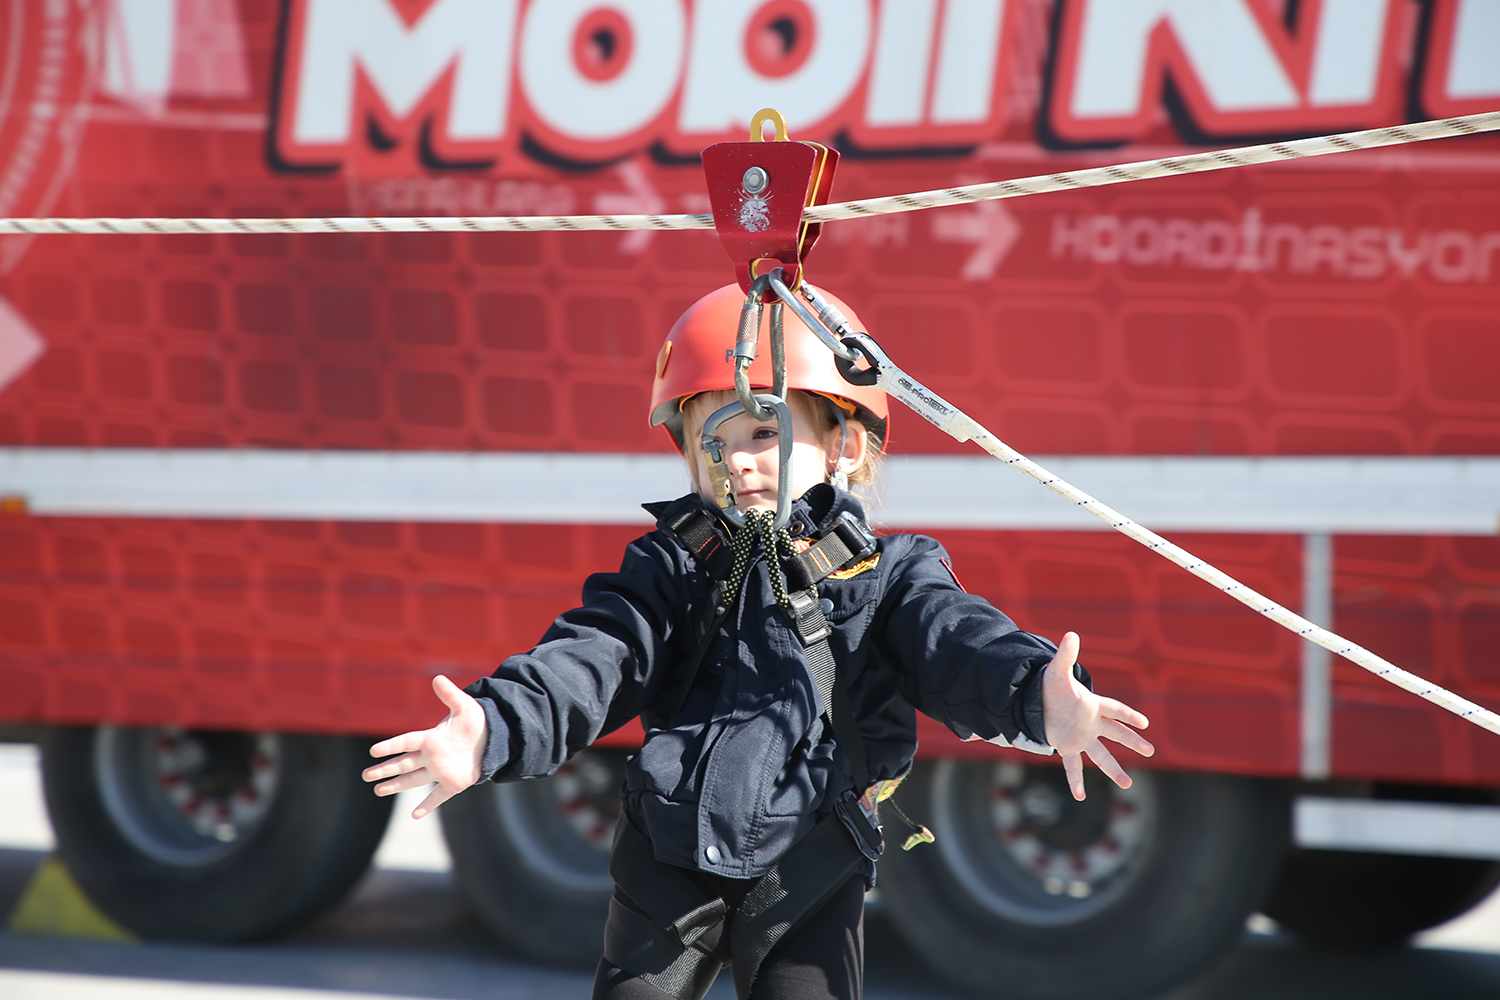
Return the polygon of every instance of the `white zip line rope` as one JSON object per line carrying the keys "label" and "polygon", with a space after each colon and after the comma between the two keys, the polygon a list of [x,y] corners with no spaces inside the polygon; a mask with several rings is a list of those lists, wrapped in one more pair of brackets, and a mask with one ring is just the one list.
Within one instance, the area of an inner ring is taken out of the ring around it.
{"label": "white zip line rope", "polygon": [[[972,440],[988,452],[1131,538],[1285,628],[1337,654],[1396,686],[1499,735],[1500,715],[1398,667],[1358,645],[1299,616],[1035,464],[883,357],[878,384],[959,442]],[[1231,168],[1500,130],[1500,111],[1461,117],[1145,161],[814,207],[803,212],[807,221],[835,221]],[[711,214],[687,215],[246,219],[104,218],[80,219],[0,219],[0,234],[76,234],[484,232],[671,230],[714,228]]]}
{"label": "white zip line rope", "polygon": [[1044,469],[996,437],[982,425],[881,356],[877,384],[934,425],[960,442],[972,441],[991,454],[1114,528],[1290,631],[1346,659],[1385,680],[1491,732],[1500,734],[1500,715],[1398,667],[1366,649],[1298,615]]}
{"label": "white zip line rope", "polygon": [[[1093,168],[806,208],[803,218],[810,222],[835,221],[1181,175],[1500,130],[1500,111],[1453,118]],[[457,232],[607,231],[714,229],[711,214],[678,215],[640,215],[328,218],[0,218],[0,234],[187,234]]]}
{"label": "white zip line rope", "polygon": [[804,210],[805,219],[816,222],[834,221],[1060,191],[1105,186],[1120,183],[1283,161],[1500,130],[1500,110],[1455,118],[1199,153],[1001,181],[815,207]]}

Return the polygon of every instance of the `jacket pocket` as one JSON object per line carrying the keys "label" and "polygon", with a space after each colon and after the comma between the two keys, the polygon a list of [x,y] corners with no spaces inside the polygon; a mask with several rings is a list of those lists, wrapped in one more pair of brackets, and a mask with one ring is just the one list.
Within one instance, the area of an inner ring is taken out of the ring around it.
{"label": "jacket pocket", "polygon": [[846,580],[825,579],[818,586],[819,597],[828,602],[824,607],[824,612],[830,623],[837,625],[851,618],[877,598],[877,577],[875,573],[865,575]]}

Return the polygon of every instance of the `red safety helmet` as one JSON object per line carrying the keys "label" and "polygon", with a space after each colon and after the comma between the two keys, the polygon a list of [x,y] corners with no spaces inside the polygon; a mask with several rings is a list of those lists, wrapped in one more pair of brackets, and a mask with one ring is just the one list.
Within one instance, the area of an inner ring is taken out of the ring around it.
{"label": "red safety helmet", "polygon": [[[707,294],[690,306],[675,323],[658,354],[650,404],[650,425],[666,426],[680,450],[682,446],[681,405],[686,398],[708,391],[734,389],[734,346],[745,295],[737,284],[729,284]],[[882,435],[889,413],[887,394],[879,387],[850,384],[837,372],[832,351],[790,310],[783,308],[783,325],[788,389],[799,389],[845,401],[854,406],[854,416]],[[749,383],[756,388],[772,388],[769,306],[763,309],[758,355],[749,369]],[[857,331],[865,329],[853,311],[840,299],[820,290],[822,296],[839,309]]]}

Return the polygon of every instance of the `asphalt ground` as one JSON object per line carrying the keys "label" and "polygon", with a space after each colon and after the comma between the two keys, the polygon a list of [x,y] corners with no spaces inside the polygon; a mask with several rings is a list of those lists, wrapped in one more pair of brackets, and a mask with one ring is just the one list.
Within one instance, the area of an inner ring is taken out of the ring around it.
{"label": "asphalt ground", "polygon": [[[128,945],[0,931],[0,998],[7,1000],[352,1000],[404,997],[444,1000],[583,1000],[590,994],[591,973],[547,967],[502,952],[459,898],[436,822],[411,822],[408,792],[371,871],[343,903],[307,927],[273,943],[234,946],[158,943]],[[1238,947],[1205,976],[1159,1000],[1403,1000],[1438,996],[1446,1000],[1493,1000],[1500,995],[1500,892],[1470,914],[1421,936],[1414,948],[1352,956],[1307,948],[1261,919],[1253,919]],[[32,748],[0,744],[0,924],[9,917],[32,875],[49,854],[51,834],[41,802]],[[958,1000],[895,935],[876,907],[867,921],[867,996],[874,1000]],[[710,1000],[733,1000],[732,984],[723,976],[710,993]]]}

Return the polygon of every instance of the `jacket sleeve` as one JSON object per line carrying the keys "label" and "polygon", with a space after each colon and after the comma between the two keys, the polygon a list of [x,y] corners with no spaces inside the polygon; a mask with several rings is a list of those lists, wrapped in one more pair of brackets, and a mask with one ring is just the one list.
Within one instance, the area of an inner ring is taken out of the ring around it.
{"label": "jacket sleeve", "polygon": [[486,777],[497,781],[543,777],[553,773],[576,752],[640,714],[659,685],[661,672],[670,661],[680,623],[688,619],[692,572],[685,564],[685,552],[657,532],[630,543],[618,572],[594,574],[584,584],[582,605],[558,616],[534,649],[508,658],[489,676],[464,689],[482,704],[490,729],[481,769]]}
{"label": "jacket sleeve", "polygon": [[[1042,753],[1052,753],[1045,736],[1040,678],[1057,647],[1050,641],[1020,630],[1013,621],[983,598],[964,592],[946,563],[947,553],[937,541],[919,535],[900,538],[910,549],[893,562],[892,576],[876,614],[877,640],[896,664],[910,702],[923,713],[944,724],[963,740],[980,739]],[[1091,682],[1081,666],[1075,666],[1075,676],[1087,686]]]}

